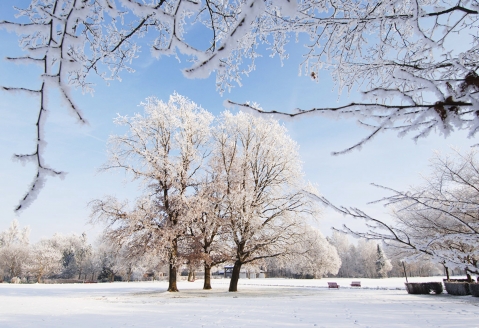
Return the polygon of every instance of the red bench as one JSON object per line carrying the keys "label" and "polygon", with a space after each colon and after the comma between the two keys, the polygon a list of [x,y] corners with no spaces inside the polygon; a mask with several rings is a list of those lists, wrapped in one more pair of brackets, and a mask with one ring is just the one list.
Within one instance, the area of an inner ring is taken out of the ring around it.
{"label": "red bench", "polygon": [[335,282],[328,282],[328,288],[335,288],[339,289],[340,286]]}
{"label": "red bench", "polygon": [[349,286],[354,287],[361,287],[361,282],[359,281],[352,281],[351,285]]}

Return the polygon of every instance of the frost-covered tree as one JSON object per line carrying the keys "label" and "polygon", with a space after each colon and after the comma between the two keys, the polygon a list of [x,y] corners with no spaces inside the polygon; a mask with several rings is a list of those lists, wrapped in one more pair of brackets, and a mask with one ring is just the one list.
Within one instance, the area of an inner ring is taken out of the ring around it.
{"label": "frost-covered tree", "polygon": [[137,272],[138,267],[137,263],[141,260],[139,258],[131,257],[129,256],[128,251],[129,250],[121,249],[120,248],[119,259],[115,266],[115,270],[116,268],[121,276],[122,275],[127,282],[130,282],[135,272]]}
{"label": "frost-covered tree", "polygon": [[336,248],[341,259],[341,266],[338,271],[338,277],[363,277],[368,278],[387,277],[388,272],[392,270],[392,266],[387,256],[383,251],[379,244],[365,240],[359,240],[357,245],[350,243],[346,234],[335,231],[334,230],[332,236],[328,238],[331,244]]}
{"label": "frost-covered tree", "polygon": [[222,185],[218,190],[224,195],[223,204],[225,215],[224,229],[229,235],[229,253],[234,266],[229,291],[237,291],[237,285],[241,267],[269,257],[277,257],[292,251],[295,245],[302,239],[307,216],[314,217],[315,209],[310,199],[309,193],[315,193],[314,188],[310,188],[309,192],[305,192],[305,187],[302,181],[302,172],[296,143],[287,135],[286,129],[276,121],[264,119],[240,112],[235,115],[224,111],[213,133],[214,145],[213,162],[217,164],[214,169]]}
{"label": "frost-covered tree", "polygon": [[385,254],[379,244],[377,244],[377,251],[376,256],[377,254],[376,261],[376,273],[378,278],[385,278],[388,276],[388,272],[392,270],[392,265],[390,261]]}
{"label": "frost-covered tree", "polygon": [[404,277],[406,273],[406,275],[410,277],[416,276],[425,277],[429,277],[439,275],[446,275],[445,269],[443,265],[435,262],[431,260],[430,256],[424,254],[420,256],[416,256],[414,259],[410,258],[405,261],[404,254],[401,253],[397,254],[394,249],[390,250],[386,247],[385,252],[391,260],[392,268],[388,275],[390,277]]}
{"label": "frost-covered tree", "polygon": [[88,260],[92,255],[93,251],[92,245],[88,243],[86,233],[84,233],[80,236],[76,237],[75,250],[75,256],[77,267],[78,279],[81,279],[81,276],[84,272],[87,266]]}
{"label": "frost-covered tree", "polygon": [[[101,270],[101,260],[99,251],[95,248],[92,248],[91,252],[87,253],[87,255],[83,261],[81,274],[83,274],[83,279],[86,280],[92,281],[96,281],[96,278]],[[81,275],[79,273],[79,279],[81,279]]]}
{"label": "frost-covered tree", "polygon": [[34,277],[38,283],[42,282],[44,278],[50,275],[59,274],[63,267],[63,255],[61,251],[57,248],[55,240],[49,239],[44,239],[33,245],[30,253],[29,260],[27,263],[27,269],[28,273]]}
{"label": "frost-covered tree", "polygon": [[115,278],[119,277],[120,271],[123,267],[120,263],[121,263],[120,255],[118,251],[119,247],[107,239],[101,239],[97,246],[98,262],[100,265],[97,280],[105,282],[111,282],[115,281]]}
{"label": "frost-covered tree", "polygon": [[145,115],[136,114],[133,118],[120,116],[114,122],[129,128],[125,135],[111,136],[109,143],[109,160],[102,170],[120,169],[130,174],[133,180],[138,180],[143,184],[145,193],[139,198],[134,206],[130,209],[127,202],[121,202],[111,196],[91,203],[93,219],[108,222],[106,236],[131,250],[132,255],[154,252],[169,264],[169,291],[178,291],[176,283],[177,269],[181,263],[180,244],[183,238],[187,238],[187,228],[192,220],[199,217],[195,207],[189,205],[194,203],[194,187],[200,180],[204,160],[209,152],[207,145],[210,139],[209,134],[212,115],[185,97],[174,93],[167,103],[150,97],[144,105]]}
{"label": "frost-covered tree", "polygon": [[304,233],[302,240],[296,244],[296,250],[291,252],[291,256],[285,256],[281,259],[282,267],[289,269],[293,273],[303,276],[310,275],[317,279],[330,274],[335,276],[341,266],[341,260],[335,247],[330,244],[318,230],[310,227],[306,227]]}
{"label": "frost-covered tree", "polygon": [[25,265],[28,259],[29,253],[29,235],[30,231],[28,227],[21,229],[17,220],[13,220],[8,229],[0,233],[0,273],[3,273],[4,278],[9,279],[16,277],[21,277],[25,272]]}
{"label": "frost-covered tree", "polygon": [[80,279],[86,264],[86,260],[90,255],[92,251],[92,247],[88,242],[86,234],[84,233],[80,235],[73,234],[69,235],[56,234],[50,239],[52,244],[62,255],[62,270],[58,277],[65,278],[73,278],[77,276]]}
{"label": "frost-covered tree", "polygon": [[[121,71],[131,71],[131,61],[140,55],[138,41],[142,38],[150,40],[149,47],[154,56],[182,54],[192,60],[192,65],[183,71],[188,78],[201,78],[216,72],[216,84],[220,91],[229,89],[255,68],[255,60],[260,54],[260,45],[265,45],[272,55],[284,60],[288,58],[287,45],[291,40],[309,40],[297,46],[306,46],[301,71],[317,81],[325,69],[332,73],[340,89],[361,85],[370,101],[353,103],[339,108],[315,108],[287,114],[291,116],[322,112],[331,113],[336,116],[352,116],[373,131],[365,138],[345,151],[358,147],[383,130],[396,129],[401,134],[416,133],[415,138],[427,136],[434,129],[445,135],[457,128],[468,129],[472,137],[479,126],[477,96],[479,80],[476,70],[478,38],[478,6],[476,1],[428,0],[351,1],[333,0],[324,1],[248,0],[233,1],[141,0],[32,0],[28,7],[19,9],[19,21],[0,21],[0,27],[16,32],[19,36],[20,47],[26,52],[26,56],[8,59],[19,63],[40,64],[43,69],[38,87],[6,86],[4,90],[38,96],[36,145],[32,153],[15,155],[18,160],[35,162],[37,173],[27,193],[16,209],[24,209],[35,199],[47,176],[64,176],[62,172],[49,167],[43,159],[45,114],[49,111],[48,94],[58,89],[67,106],[79,122],[86,122],[71,94],[71,88],[81,88],[84,93],[93,91],[89,76],[94,73],[107,80],[118,79]],[[205,37],[190,39],[187,32],[193,29]],[[292,35],[306,35],[310,38],[297,38]]]}
{"label": "frost-covered tree", "polygon": [[423,184],[416,186],[405,192],[383,187],[394,195],[381,199],[385,204],[393,207],[392,216],[394,223],[390,224],[374,218],[357,208],[334,208],[351,217],[367,220],[369,229],[365,232],[353,231],[345,227],[346,232],[368,239],[382,240],[398,253],[402,253],[405,258],[413,259],[421,254],[427,255],[437,263],[441,263],[447,267],[460,268],[470,273],[479,274],[478,263],[479,255],[478,251],[479,239],[478,199],[479,183],[479,164],[477,160],[477,151],[471,151],[464,154],[456,150],[452,156],[445,156],[438,154],[431,159],[431,175],[423,177]]}
{"label": "frost-covered tree", "polygon": [[139,262],[137,262],[137,269],[138,279],[159,279],[164,276],[168,273],[168,266],[165,261],[158,257],[148,253],[141,257]]}
{"label": "frost-covered tree", "polygon": [[[335,247],[339,256],[341,261],[341,265],[337,273],[338,277],[353,277],[358,276],[352,272],[355,266],[354,255],[355,252],[355,246],[350,243],[348,239],[347,235],[340,233],[337,231],[333,231],[331,236],[328,239],[329,243]],[[354,251],[351,253],[351,247],[353,247]]]}
{"label": "frost-covered tree", "polygon": [[356,243],[350,242],[347,235],[334,231],[332,235],[329,239],[330,243],[336,248],[341,260],[341,266],[338,272],[338,277],[373,277],[372,273],[374,266],[374,247],[373,243],[367,243],[359,241]]}
{"label": "frost-covered tree", "polygon": [[377,258],[377,246],[375,242],[369,241],[364,239],[360,239],[357,244],[356,251],[357,249],[358,259],[357,263],[358,265],[358,269],[362,276],[366,278],[377,278],[377,270],[376,266]]}
{"label": "frost-covered tree", "polygon": [[97,267],[98,279],[100,280],[112,282],[116,280],[120,280],[130,282],[135,274],[137,277],[143,274],[145,260],[146,259],[151,260],[147,253],[140,256],[137,254],[133,254],[128,248],[128,244],[118,244],[115,240],[111,240],[108,236],[100,236],[98,244],[96,248],[97,260],[99,267]]}
{"label": "frost-covered tree", "polygon": [[[298,156],[296,143],[287,136],[285,128],[272,120],[266,120],[242,113],[234,115],[226,111],[218,121],[210,138],[211,115],[183,97],[174,94],[168,104],[154,100],[146,104],[147,117],[137,115],[134,119],[120,118],[130,129],[126,136],[112,136],[110,161],[103,169],[122,168],[144,183],[146,192],[131,209],[126,202],[121,202],[111,197],[92,202],[93,218],[108,222],[107,235],[109,239],[128,249],[132,256],[139,256],[145,253],[154,253],[169,264],[170,291],[176,291],[176,271],[183,263],[195,266],[198,261],[202,261],[206,272],[214,265],[228,259],[236,264],[230,290],[236,290],[240,267],[270,257],[281,256],[294,251],[294,247],[304,236],[304,229],[308,216],[312,216],[316,210],[309,194],[315,192],[314,188],[303,186],[301,167]],[[205,161],[211,152],[211,159]],[[209,287],[205,279],[205,289]]]}

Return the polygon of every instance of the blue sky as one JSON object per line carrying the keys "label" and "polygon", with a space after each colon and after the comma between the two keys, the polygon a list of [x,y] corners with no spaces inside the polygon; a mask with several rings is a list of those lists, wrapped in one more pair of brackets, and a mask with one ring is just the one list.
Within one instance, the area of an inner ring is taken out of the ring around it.
{"label": "blue sky", "polygon": [[[223,103],[227,98],[237,102],[254,101],[260,103],[264,109],[288,111],[298,107],[305,109],[317,106],[333,106],[349,102],[360,97],[356,91],[342,95],[339,101],[337,91],[327,72],[320,75],[320,83],[313,82],[308,76],[298,77],[298,65],[301,61],[302,45],[290,44],[291,57],[282,68],[278,58],[269,58],[266,52],[256,63],[257,69],[243,80],[243,85],[222,96],[216,91],[214,74],[205,80],[189,80],[183,77],[180,69],[188,67],[186,62],[179,63],[174,57],[152,58],[145,44],[141,56],[134,65],[135,73],[122,75],[123,82],[113,82],[108,86],[98,79],[94,97],[75,92],[74,97],[88,120],[89,126],[79,126],[65,109],[52,98],[46,132],[47,146],[44,158],[50,167],[69,172],[64,181],[51,177],[35,203],[18,216],[12,211],[24,194],[35,174],[33,166],[24,166],[11,160],[13,154],[31,152],[34,145],[37,99],[0,91],[0,231],[6,229],[13,219],[17,218],[22,226],[29,225],[32,231],[31,236],[32,242],[56,233],[86,233],[92,237],[101,229],[87,224],[89,213],[87,203],[93,199],[109,194],[133,199],[139,192],[135,185],[125,182],[124,174],[98,174],[97,170],[106,160],[106,140],[110,134],[122,132],[111,123],[117,113],[130,115],[143,109],[137,105],[147,97],[152,96],[165,100],[175,91],[190,98],[216,115],[224,110]],[[419,181],[418,174],[427,172],[428,159],[436,149],[447,152],[451,145],[464,149],[477,142],[466,138],[466,132],[457,132],[447,139],[434,135],[415,144],[409,135],[400,140],[394,133],[383,133],[361,150],[339,156],[330,156],[331,152],[341,150],[355,143],[368,133],[353,121],[316,117],[285,122],[290,134],[299,144],[306,178],[317,185],[322,194],[336,204],[360,207],[380,218],[387,218],[387,209],[365,204],[383,196],[384,192],[369,185],[373,182],[403,190]],[[0,86],[39,86],[38,69],[33,66],[21,66],[0,59]],[[0,30],[0,58],[21,54],[15,34]],[[329,210],[325,210],[319,224],[324,234],[330,234],[329,228],[333,225],[339,227],[345,222],[360,227],[363,223],[347,220]],[[0,5],[0,20],[12,19],[11,2],[3,1]],[[23,0],[14,2],[21,6],[29,3]]]}

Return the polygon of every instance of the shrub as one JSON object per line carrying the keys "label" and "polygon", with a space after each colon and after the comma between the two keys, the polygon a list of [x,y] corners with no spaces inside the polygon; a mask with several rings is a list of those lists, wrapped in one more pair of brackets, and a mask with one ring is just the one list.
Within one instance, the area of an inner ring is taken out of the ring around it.
{"label": "shrub", "polygon": [[441,294],[443,291],[443,287],[441,282],[427,282],[425,283],[405,283],[408,294]]}
{"label": "shrub", "polygon": [[451,295],[462,296],[471,294],[469,290],[469,283],[465,282],[444,282],[446,289],[447,293]]}
{"label": "shrub", "polygon": [[472,296],[477,297],[479,297],[479,283],[470,283],[469,286],[469,290]]}

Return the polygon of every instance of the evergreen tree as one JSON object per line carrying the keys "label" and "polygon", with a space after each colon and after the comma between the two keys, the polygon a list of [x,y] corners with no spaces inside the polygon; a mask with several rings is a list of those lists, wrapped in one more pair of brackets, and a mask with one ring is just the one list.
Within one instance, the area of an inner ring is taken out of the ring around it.
{"label": "evergreen tree", "polygon": [[382,250],[379,244],[377,246],[377,252],[376,269],[377,277],[380,278],[386,278],[387,276],[387,272],[391,270],[392,266],[389,259],[388,260],[386,256]]}

